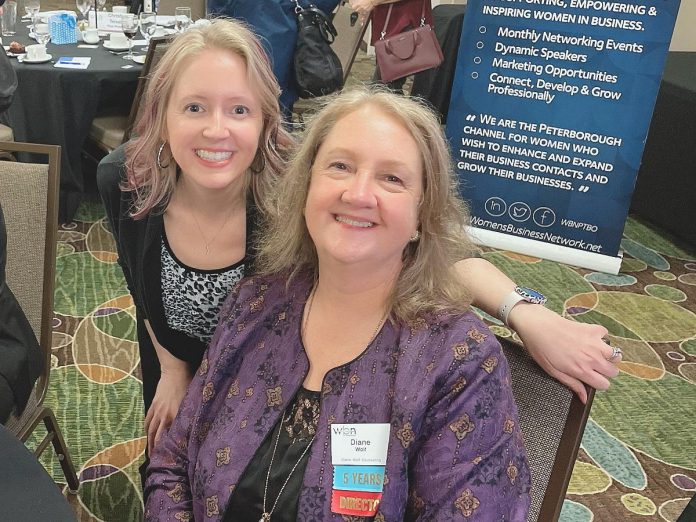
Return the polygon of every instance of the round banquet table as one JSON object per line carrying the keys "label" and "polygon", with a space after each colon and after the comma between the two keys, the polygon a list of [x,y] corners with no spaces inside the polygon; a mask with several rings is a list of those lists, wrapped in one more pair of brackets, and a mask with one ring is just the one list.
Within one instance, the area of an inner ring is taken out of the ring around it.
{"label": "round banquet table", "polygon": [[2,511],[0,519],[15,522],[76,522],[76,518],[70,506],[56,484],[51,478],[33,454],[27,449],[25,445],[0,425],[0,504]]}
{"label": "round banquet table", "polygon": [[[84,190],[84,180],[81,162],[81,152],[92,122],[97,113],[128,114],[135,92],[137,82],[142,66],[134,62],[123,60],[122,55],[111,54],[100,43],[98,48],[79,48],[77,44],[47,45],[47,51],[53,59],[45,64],[33,64],[21,63],[15,58],[11,59],[18,78],[18,86],[13,103],[2,118],[13,128],[15,141],[60,145],[62,149],[61,158],[59,219],[62,223],[71,221],[80,203]],[[61,56],[74,57],[92,57],[88,69],[66,69],[53,67],[54,62]],[[3,38],[4,45],[8,45],[12,39],[24,45],[34,44],[23,21],[18,20],[16,36]],[[46,158],[26,156],[21,160],[41,162]],[[123,65],[134,65],[124,70]],[[140,47],[133,50],[138,54]]]}

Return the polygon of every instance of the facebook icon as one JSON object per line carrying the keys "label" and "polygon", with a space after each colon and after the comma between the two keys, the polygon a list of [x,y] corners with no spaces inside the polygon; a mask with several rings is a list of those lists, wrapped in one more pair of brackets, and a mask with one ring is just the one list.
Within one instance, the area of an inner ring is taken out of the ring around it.
{"label": "facebook icon", "polygon": [[554,224],[556,220],[556,216],[554,211],[547,207],[540,207],[535,210],[533,215],[533,219],[536,224],[541,227],[548,227]]}

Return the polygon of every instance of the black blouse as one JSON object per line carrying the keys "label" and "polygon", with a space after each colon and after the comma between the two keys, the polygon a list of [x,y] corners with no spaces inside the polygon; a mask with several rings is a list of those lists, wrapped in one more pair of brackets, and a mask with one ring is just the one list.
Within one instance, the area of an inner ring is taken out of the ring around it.
{"label": "black blouse", "polygon": [[[263,511],[263,501],[267,475],[271,466],[266,495],[266,512],[270,512],[277,498],[277,503],[271,515],[271,522],[292,522],[296,520],[297,506],[306,466],[319,419],[320,409],[320,392],[300,388],[274,429],[269,434],[256,452],[242,476],[232,495],[224,516],[223,522],[259,522]],[[282,487],[287,479],[287,484]]]}
{"label": "black blouse", "polygon": [[[154,210],[142,219],[134,220],[129,215],[133,205],[133,193],[123,191],[119,188],[126,178],[124,146],[120,146],[101,161],[97,173],[97,181],[99,192],[105,206],[108,220],[116,242],[119,257],[118,261],[121,266],[136,307],[137,328],[143,383],[143,394],[146,412],[152,402],[160,376],[160,366],[154,347],[143,322],[147,319],[158,341],[177,358],[187,362],[192,372],[197,370],[208,344],[181,331],[170,328],[167,322],[162,297],[161,274],[161,245],[164,228],[162,209]],[[247,201],[246,236],[247,240],[245,256],[243,260],[247,276],[251,271],[254,235],[257,221],[257,213],[253,202]]]}

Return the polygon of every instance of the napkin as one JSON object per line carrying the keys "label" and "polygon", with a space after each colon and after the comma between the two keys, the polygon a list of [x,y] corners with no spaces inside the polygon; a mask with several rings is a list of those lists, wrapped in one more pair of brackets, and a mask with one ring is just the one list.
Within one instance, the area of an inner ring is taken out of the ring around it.
{"label": "napkin", "polygon": [[53,66],[57,68],[80,69],[87,69],[91,61],[91,57],[60,57]]}

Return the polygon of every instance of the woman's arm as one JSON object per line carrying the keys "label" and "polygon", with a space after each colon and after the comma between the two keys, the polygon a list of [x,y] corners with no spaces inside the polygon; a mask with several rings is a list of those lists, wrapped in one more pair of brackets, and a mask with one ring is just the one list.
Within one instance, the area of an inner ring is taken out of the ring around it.
{"label": "woman's arm", "polygon": [[395,3],[399,2],[401,0],[349,0],[350,7],[359,14],[361,23],[366,22],[372,10],[377,6],[382,4]]}
{"label": "woman's arm", "polygon": [[148,320],[144,322],[155,349],[161,368],[161,374],[152,403],[145,418],[145,430],[148,442],[148,453],[152,452],[155,445],[169,428],[178,411],[192,377],[188,364],[174,356],[158,342]]}
{"label": "woman's arm", "polygon": [[[583,383],[603,391],[609,387],[608,378],[615,377],[618,373],[616,366],[606,360],[611,354],[611,349],[601,340],[608,332],[603,326],[580,323],[563,318],[558,314],[542,306],[521,302],[513,308],[508,317],[509,326],[515,330],[534,359],[546,372],[567,386],[577,394],[584,403],[588,399]],[[504,299],[515,287],[514,282],[484,258],[470,258],[457,263],[456,267],[462,281],[469,289],[473,297],[473,304],[493,316],[497,316],[498,308]]]}
{"label": "woman's arm", "polygon": [[[166,431],[155,430],[156,436],[164,435],[155,447],[150,447],[150,432],[152,428],[148,431],[148,442],[151,460],[147,470],[147,478],[145,486],[147,497],[147,502],[144,519],[149,522],[193,520],[193,499],[189,477],[189,460],[188,447],[195,416],[200,407],[205,377],[197,373],[183,400],[179,399],[182,409]],[[165,390],[160,379],[154,401],[148,413],[151,427],[160,418],[150,416],[155,408],[158,397],[162,389],[162,400],[166,399]],[[160,349],[167,353],[156,341],[148,323],[148,329],[159,355]],[[162,379],[166,376],[163,370]]]}

